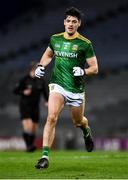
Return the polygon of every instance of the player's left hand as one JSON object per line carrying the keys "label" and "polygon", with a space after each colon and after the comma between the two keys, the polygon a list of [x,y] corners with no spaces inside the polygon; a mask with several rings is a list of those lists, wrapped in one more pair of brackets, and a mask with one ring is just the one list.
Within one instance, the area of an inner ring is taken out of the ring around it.
{"label": "player's left hand", "polygon": [[42,65],[38,65],[38,66],[35,71],[35,76],[39,78],[43,77],[45,73],[45,71],[44,73],[45,69]]}
{"label": "player's left hand", "polygon": [[79,67],[73,67],[73,70],[74,76],[83,76],[85,74],[83,69]]}

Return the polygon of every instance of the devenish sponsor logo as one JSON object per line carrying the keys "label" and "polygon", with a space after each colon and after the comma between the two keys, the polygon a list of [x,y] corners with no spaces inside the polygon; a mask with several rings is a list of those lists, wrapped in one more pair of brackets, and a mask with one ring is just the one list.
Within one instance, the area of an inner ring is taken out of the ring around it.
{"label": "devenish sponsor logo", "polygon": [[55,51],[55,55],[58,56],[63,57],[76,58],[77,58],[78,54],[73,52],[69,53],[71,52],[59,51]]}

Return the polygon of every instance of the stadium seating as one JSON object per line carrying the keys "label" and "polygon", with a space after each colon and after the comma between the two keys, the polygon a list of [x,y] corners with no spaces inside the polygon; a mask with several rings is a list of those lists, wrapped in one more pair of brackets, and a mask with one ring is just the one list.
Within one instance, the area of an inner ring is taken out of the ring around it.
{"label": "stadium seating", "polygon": [[[87,79],[86,95],[87,93],[86,102],[87,106],[86,109],[87,115],[90,120],[90,123],[94,130],[95,137],[109,137],[120,136],[124,137],[127,133],[127,129],[126,122],[128,114],[126,109],[128,101],[127,91],[128,93],[128,85],[126,82],[126,77],[128,77],[127,67],[128,65],[127,59],[128,59],[127,47],[128,37],[127,35],[128,29],[127,23],[128,15],[125,10],[124,6],[127,2],[127,0],[119,1],[121,0],[113,1],[105,1],[99,0],[100,4],[105,4],[101,7],[93,0],[88,0],[85,6],[83,6],[83,1],[79,0],[77,7],[81,8],[85,14],[84,21],[85,27],[80,30],[83,35],[84,35],[92,41],[95,49],[99,64],[99,75],[93,78]],[[47,0],[51,3],[49,7],[46,3],[44,7],[32,9],[13,20],[5,27],[2,28],[0,32],[0,75],[1,79],[0,86],[1,91],[0,92],[0,136],[21,136],[21,127],[19,123],[18,98],[13,95],[12,90],[14,85],[21,76],[25,73],[29,63],[33,60],[37,62],[40,58],[44,50],[48,43],[50,35],[59,32],[63,31],[63,13],[66,7],[76,4],[74,0],[57,0],[58,4],[53,1]],[[74,134],[77,133],[77,140],[81,135],[73,128],[67,108],[65,108],[60,117],[58,125],[58,134],[62,126],[67,128],[67,131],[72,130],[70,131],[66,140],[67,144],[62,144],[62,147],[66,146],[70,148],[69,144],[70,140],[73,142]],[[48,66],[45,78],[48,80],[50,76],[50,71],[52,64]],[[43,119],[43,124],[47,114],[47,108],[41,114],[41,119]],[[9,130],[6,127],[7,123],[11,121]],[[42,132],[42,125],[38,132],[39,136]],[[94,7],[90,4],[94,2]],[[63,3],[63,7],[59,5]],[[82,143],[80,139],[78,143]]]}

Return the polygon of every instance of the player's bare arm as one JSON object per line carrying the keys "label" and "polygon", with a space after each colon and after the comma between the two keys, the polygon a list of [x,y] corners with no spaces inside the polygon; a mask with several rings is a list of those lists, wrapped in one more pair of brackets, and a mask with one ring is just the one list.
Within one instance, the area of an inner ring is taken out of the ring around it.
{"label": "player's bare arm", "polygon": [[87,75],[91,75],[99,73],[98,72],[98,65],[96,56],[92,57],[87,59],[88,68],[85,69],[85,74]]}
{"label": "player's bare arm", "polygon": [[45,67],[50,63],[52,59],[54,54],[53,53],[53,52],[49,46],[45,51],[41,59],[39,64],[38,65],[38,66],[35,71],[35,76],[39,78],[43,77],[45,73]]}
{"label": "player's bare arm", "polygon": [[39,64],[43,66],[44,67],[46,67],[51,61],[54,55],[53,52],[49,46],[45,51],[41,59]]}

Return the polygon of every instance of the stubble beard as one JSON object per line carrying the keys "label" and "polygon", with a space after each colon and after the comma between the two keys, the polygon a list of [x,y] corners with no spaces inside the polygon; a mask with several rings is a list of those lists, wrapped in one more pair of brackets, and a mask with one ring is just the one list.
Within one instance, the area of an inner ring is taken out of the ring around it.
{"label": "stubble beard", "polygon": [[75,32],[69,33],[71,32],[67,32],[68,35],[71,36],[75,34]]}

